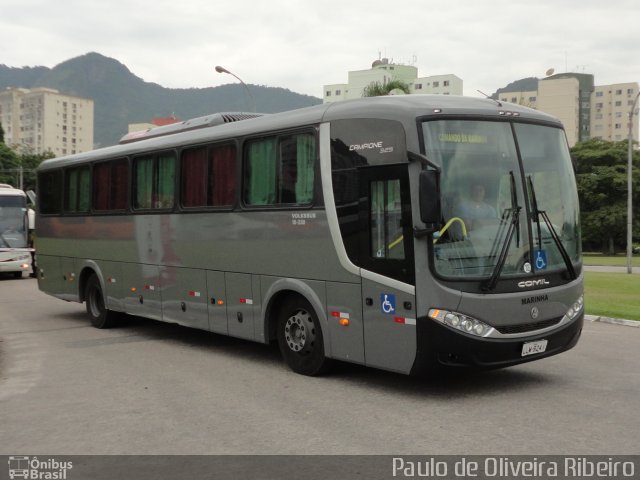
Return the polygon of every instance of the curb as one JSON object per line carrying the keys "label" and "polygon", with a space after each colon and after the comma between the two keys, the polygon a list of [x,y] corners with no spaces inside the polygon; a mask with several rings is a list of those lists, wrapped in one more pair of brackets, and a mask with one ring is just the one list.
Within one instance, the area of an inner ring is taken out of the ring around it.
{"label": "curb", "polygon": [[589,315],[585,315],[584,319],[592,322],[596,322],[612,324],[621,325],[632,327],[640,328],[640,321],[612,318],[600,316]]}

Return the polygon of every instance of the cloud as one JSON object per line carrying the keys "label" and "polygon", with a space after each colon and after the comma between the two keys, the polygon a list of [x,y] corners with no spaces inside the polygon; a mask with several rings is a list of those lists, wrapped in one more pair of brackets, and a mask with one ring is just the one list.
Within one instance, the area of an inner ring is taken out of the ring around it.
{"label": "cloud", "polygon": [[51,67],[67,59],[93,50],[117,59],[143,79],[169,87],[207,87],[236,81],[231,77],[214,73],[213,66],[221,64],[249,83],[282,87],[320,97],[323,84],[347,82],[347,71],[367,68],[380,55],[417,66],[421,75],[454,73],[464,80],[466,94],[477,95],[476,88],[489,93],[520,77],[541,76],[552,66],[557,72],[578,69],[595,75],[597,84],[640,81],[639,43],[637,21],[640,16],[640,4],[635,0],[616,0],[605,3],[588,0],[540,0],[533,2],[520,0],[464,1],[407,0],[396,4],[379,4],[363,1],[329,0],[319,3],[285,0],[256,1],[236,0],[184,0],[180,2],[160,0],[151,3],[141,0],[68,0],[63,8],[47,0],[5,0],[0,25],[0,43],[6,46],[1,61],[11,66],[44,65]]}

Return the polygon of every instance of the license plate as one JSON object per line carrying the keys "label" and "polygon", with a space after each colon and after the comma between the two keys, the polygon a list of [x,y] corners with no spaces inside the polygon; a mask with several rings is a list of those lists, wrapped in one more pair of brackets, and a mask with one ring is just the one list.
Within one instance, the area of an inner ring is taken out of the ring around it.
{"label": "license plate", "polygon": [[524,343],[522,350],[522,357],[529,355],[541,353],[545,352],[548,342],[547,340],[539,340],[539,341]]}

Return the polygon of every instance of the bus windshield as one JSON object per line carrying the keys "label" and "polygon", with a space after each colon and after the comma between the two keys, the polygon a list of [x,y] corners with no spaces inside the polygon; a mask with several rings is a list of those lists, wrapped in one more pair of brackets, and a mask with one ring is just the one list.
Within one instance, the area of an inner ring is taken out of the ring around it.
{"label": "bus windshield", "polygon": [[24,197],[20,196],[6,196],[0,195],[0,248],[23,248],[27,247],[26,212],[26,201]]}
{"label": "bus windshield", "polygon": [[423,122],[426,157],[441,168],[441,186],[443,227],[434,237],[434,262],[436,273],[444,277],[487,279],[497,274],[514,276],[546,273],[570,269],[580,259],[580,242],[579,211],[575,183],[565,136],[561,129],[543,125],[489,121],[455,120],[439,120]]}

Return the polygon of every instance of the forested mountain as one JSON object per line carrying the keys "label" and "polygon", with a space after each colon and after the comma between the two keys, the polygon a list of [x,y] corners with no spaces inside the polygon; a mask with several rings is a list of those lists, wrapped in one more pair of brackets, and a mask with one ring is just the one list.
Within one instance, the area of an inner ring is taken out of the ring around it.
{"label": "forested mountain", "polygon": [[[148,82],[136,76],[124,65],[116,60],[97,53],[91,53],[65,61],[51,69],[46,67],[34,67],[12,68],[0,64],[0,90],[9,87],[22,87],[26,88],[43,87],[53,88],[63,93],[94,99],[94,142],[97,147],[117,143],[121,136],[126,133],[128,124],[149,122],[153,117],[165,117],[173,115],[183,120],[222,111],[245,111],[249,109],[246,91],[241,84],[230,84],[212,88],[172,89]],[[273,113],[322,103],[320,98],[294,93],[288,89],[249,85],[259,112]]]}

